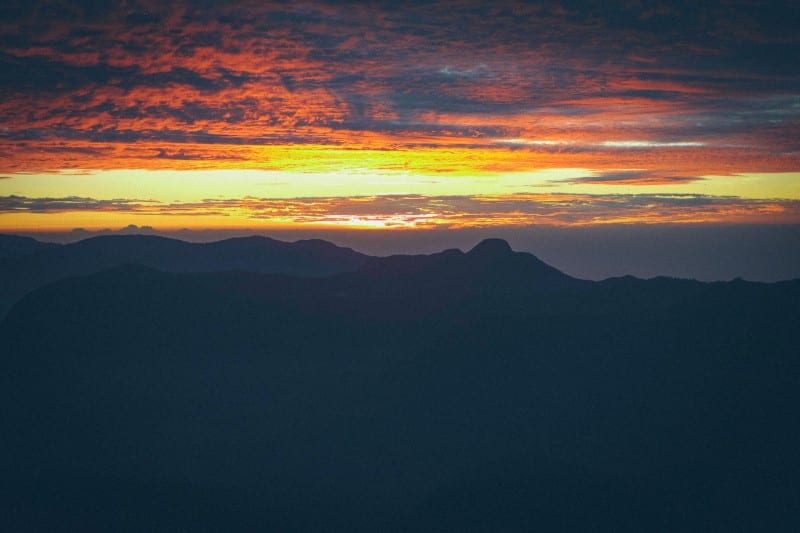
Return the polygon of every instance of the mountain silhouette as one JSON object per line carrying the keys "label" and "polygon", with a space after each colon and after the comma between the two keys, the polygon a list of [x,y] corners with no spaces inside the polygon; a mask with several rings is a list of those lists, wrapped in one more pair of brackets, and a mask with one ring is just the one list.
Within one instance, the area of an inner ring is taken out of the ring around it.
{"label": "mountain silhouette", "polygon": [[486,248],[481,244],[467,253],[453,249],[429,255],[399,255],[369,258],[359,270],[313,279],[300,279],[296,277],[237,273],[218,273],[200,278],[196,281],[216,291],[233,293],[253,301],[299,310],[319,316],[333,317],[347,315],[373,321],[410,320],[447,314],[469,315],[475,306],[503,309],[509,314],[518,310],[535,308],[545,292],[560,292],[565,302],[568,294],[578,294],[593,286],[591,282],[570,277],[547,265],[531,254],[512,251],[506,243],[504,247]]}
{"label": "mountain silhouette", "polygon": [[465,253],[454,249],[431,255],[369,258],[351,271],[314,277],[252,272],[166,272],[131,263],[45,285],[24,296],[0,323],[1,369],[0,503],[9,530],[219,531],[793,531],[800,523],[800,424],[798,420],[800,281],[765,284],[742,282],[704,283],[666,278],[644,280],[628,277],[590,282],[567,277],[530,254],[514,252],[503,241],[488,240]]}
{"label": "mountain silhouette", "polygon": [[532,254],[512,251],[507,242],[497,239],[484,240],[467,253],[453,249],[430,255],[404,256],[391,256],[383,258],[372,258],[356,273],[349,273],[339,276],[341,281],[349,280],[353,286],[372,287],[372,293],[386,292],[393,297],[401,296],[396,302],[419,304],[430,300],[432,304],[451,302],[480,294],[487,298],[504,299],[506,303],[517,301],[530,292],[577,290],[590,286],[588,282],[573,278],[542,262]]}
{"label": "mountain silhouette", "polygon": [[16,258],[25,256],[45,249],[58,247],[59,245],[51,243],[47,243],[41,242],[29,237],[25,237],[14,235],[0,234],[0,261],[11,258]]}
{"label": "mountain silhouette", "polygon": [[507,242],[500,239],[486,239],[466,253],[456,249],[447,250],[437,254],[409,256],[393,256],[371,259],[359,270],[378,276],[401,276],[406,277],[416,275],[450,277],[463,283],[471,277],[485,281],[494,278],[505,278],[510,275],[520,278],[515,281],[522,283],[534,283],[543,288],[547,283],[559,286],[576,280],[541,261],[532,254],[512,251]]}
{"label": "mountain silhouette", "polygon": [[115,235],[94,237],[63,246],[29,246],[31,252],[0,263],[0,316],[18,299],[31,290],[46,283],[70,276],[87,274],[125,264],[138,264],[169,272],[206,272],[236,270],[255,272],[286,273],[301,276],[321,276],[358,269],[368,257],[348,248],[342,248],[321,240],[303,240],[291,243],[258,236],[229,239],[210,243],[191,243],[157,236],[135,235]]}

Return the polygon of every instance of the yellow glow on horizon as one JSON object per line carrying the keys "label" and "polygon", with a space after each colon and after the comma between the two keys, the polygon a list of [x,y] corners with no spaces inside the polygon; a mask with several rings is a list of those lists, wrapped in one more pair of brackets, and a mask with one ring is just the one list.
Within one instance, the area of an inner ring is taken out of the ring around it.
{"label": "yellow glow on horizon", "polygon": [[263,198],[347,197],[396,194],[451,195],[465,195],[521,192],[540,187],[552,187],[555,182],[587,175],[591,170],[577,168],[558,168],[527,172],[512,172],[467,176],[447,174],[418,174],[400,170],[367,172],[333,171],[321,173],[230,169],[182,171],[178,170],[112,170],[78,173],[39,174],[16,176],[0,181],[0,195],[16,195],[34,198],[75,196],[99,199],[123,198],[167,202],[194,202],[210,198],[240,198],[249,196]]}
{"label": "yellow glow on horizon", "polygon": [[[596,169],[566,167],[514,172],[500,171],[470,175],[445,172],[434,174],[398,169],[307,172],[285,170],[229,169],[179,170],[115,170],[15,175],[0,180],[0,197],[19,196],[31,201],[0,213],[0,231],[68,231],[74,228],[115,229],[132,224],[171,231],[187,228],[251,229],[287,228],[420,229],[435,227],[482,227],[539,224],[570,225],[617,223],[710,222],[800,222],[796,207],[786,208],[784,202],[800,200],[800,172],[705,175],[700,180],[669,180],[670,173],[647,174],[651,170],[639,167]],[[661,206],[650,207],[620,202],[616,212],[602,207],[597,215],[595,198],[639,195],[702,195],[727,199],[732,208],[681,209]],[[521,211],[501,205],[528,201]]]}
{"label": "yellow glow on horizon", "polygon": [[586,183],[570,181],[589,176],[600,175],[602,171],[583,168],[554,168],[523,172],[506,172],[473,176],[444,174],[420,174],[401,171],[367,172],[335,172],[317,173],[253,170],[206,170],[184,171],[113,170],[77,173],[15,175],[0,181],[0,196],[15,195],[36,198],[82,197],[108,200],[122,198],[163,202],[195,202],[211,198],[277,198],[342,197],[417,194],[431,196],[505,194],[528,192],[554,192],[584,194],[702,194],[763,199],[800,199],[800,172],[782,173],[747,173],[731,175],[709,175],[695,181],[668,183],[639,184],[594,182]]}

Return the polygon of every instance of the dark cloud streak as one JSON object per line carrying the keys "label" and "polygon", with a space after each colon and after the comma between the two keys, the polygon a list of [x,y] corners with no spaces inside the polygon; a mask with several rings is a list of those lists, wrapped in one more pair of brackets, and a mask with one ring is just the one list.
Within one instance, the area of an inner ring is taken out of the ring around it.
{"label": "dark cloud streak", "polygon": [[386,195],[363,197],[317,197],[286,199],[249,197],[220,199],[211,198],[196,202],[165,202],[124,199],[102,200],[84,197],[30,198],[15,195],[0,197],[0,213],[16,213],[115,212],[135,215],[182,216],[203,217],[247,213],[246,217],[254,221],[291,219],[296,224],[337,224],[343,221],[380,221],[384,227],[398,226],[435,228],[440,227],[492,226],[505,227],[522,226],[534,223],[552,225],[577,225],[631,221],[652,223],[718,221],[727,218],[761,217],[767,221],[796,223],[800,218],[800,200],[758,200],[696,194],[541,194],[432,196],[418,195]]}

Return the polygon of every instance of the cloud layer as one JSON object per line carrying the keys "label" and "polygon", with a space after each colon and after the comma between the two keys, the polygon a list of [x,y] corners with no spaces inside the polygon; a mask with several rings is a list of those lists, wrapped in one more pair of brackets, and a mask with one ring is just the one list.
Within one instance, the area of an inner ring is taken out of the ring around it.
{"label": "cloud layer", "polygon": [[442,228],[518,226],[545,224],[562,226],[619,223],[660,223],[743,222],[757,218],[765,222],[783,223],[800,221],[800,200],[760,200],[690,194],[608,194],[604,195],[550,194],[514,194],[508,195],[445,196],[399,195],[281,199],[248,197],[231,199],[208,199],[198,202],[167,203],[137,200],[103,200],[81,197],[52,198],[0,197],[0,213],[25,213],[56,214],[82,212],[120,215],[174,217],[183,221],[187,217],[229,217],[243,220],[243,225],[293,225],[298,227],[320,225],[390,228]]}
{"label": "cloud layer", "polygon": [[[144,0],[114,1],[7,0],[0,8],[0,175],[0,214],[19,226],[22,214],[79,213],[239,216],[247,220],[396,226],[526,224],[536,220],[572,225],[610,221],[711,221],[732,220],[800,222],[796,204],[800,190],[783,200],[746,199],[733,189],[716,198],[700,187],[711,177],[728,177],[739,186],[743,174],[800,173],[800,8],[796,2],[750,0],[646,2],[545,1],[325,2]],[[499,189],[496,195],[423,196],[375,195],[363,191],[352,196],[279,200],[218,191],[219,198],[197,203],[182,201],[156,187],[147,201],[94,194],[31,193],[24,187],[24,175],[118,170],[257,169],[299,174],[353,173],[383,179],[394,173],[477,177],[555,169],[587,169],[585,175],[552,181],[576,194],[526,196]],[[622,194],[588,195],[586,187],[619,188]],[[682,194],[663,195],[672,186]]]}
{"label": "cloud layer", "polygon": [[[270,148],[303,145],[409,151],[454,149],[459,161],[467,161],[471,148],[508,153],[514,170],[559,166],[617,168],[622,164],[683,174],[797,170],[800,133],[800,75],[793,60],[800,55],[799,10],[790,2],[629,3],[486,2],[395,2],[378,5],[314,2],[138,2],[11,1],[0,11],[3,51],[0,55],[0,151],[4,153],[2,172],[32,172],[74,168],[192,168],[216,164],[270,168]],[[259,147],[266,147],[266,158],[259,158]]]}

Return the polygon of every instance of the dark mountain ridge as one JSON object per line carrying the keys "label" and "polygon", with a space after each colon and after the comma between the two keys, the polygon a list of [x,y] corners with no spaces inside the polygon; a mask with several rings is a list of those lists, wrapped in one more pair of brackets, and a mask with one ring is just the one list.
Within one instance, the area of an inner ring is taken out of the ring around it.
{"label": "dark mountain ridge", "polygon": [[187,272],[242,270],[257,272],[283,272],[298,275],[324,275],[358,268],[367,257],[348,248],[341,248],[322,240],[303,240],[290,243],[259,236],[234,238],[208,243],[191,243],[163,237],[142,235],[95,236],[54,250],[37,254],[24,263],[26,267],[39,267],[52,262],[68,263],[63,268],[72,271],[96,270],[126,263],[134,263],[166,271]]}
{"label": "dark mountain ridge", "polygon": [[66,245],[31,247],[29,253],[0,262],[0,317],[17,300],[32,289],[68,276],[83,275],[125,264],[137,264],[169,272],[213,272],[233,270],[268,273],[284,273],[300,276],[324,276],[336,273],[355,270],[365,263],[368,257],[348,248],[342,248],[321,240],[303,240],[291,243],[258,236],[229,239],[210,243],[191,243],[163,237],[142,235],[115,235],[94,237]]}
{"label": "dark mountain ridge", "polygon": [[350,315],[365,319],[395,320],[428,317],[443,313],[467,313],[470,303],[479,302],[484,306],[494,302],[505,308],[530,306],[530,295],[558,292],[564,297],[568,294],[585,292],[593,283],[570,277],[547,265],[531,254],[512,251],[506,242],[503,247],[487,248],[481,243],[467,253],[454,249],[428,255],[400,255],[370,258],[359,270],[316,279],[300,279],[290,276],[250,274],[238,272],[218,273],[207,276],[195,276],[196,281],[207,287],[239,294],[248,299],[301,309],[321,315]]}
{"label": "dark mountain ridge", "polygon": [[534,284],[543,289],[564,287],[579,281],[542,262],[532,254],[512,251],[507,242],[499,239],[486,239],[479,243],[466,254],[454,248],[436,254],[409,256],[397,255],[380,258],[371,258],[358,272],[381,278],[396,277],[416,281],[438,277],[440,281],[451,280],[455,283],[466,283],[471,279],[487,282],[491,280],[503,280],[508,283]]}
{"label": "dark mountain ridge", "polygon": [[794,531],[800,523],[800,425],[798,419],[800,280],[775,284],[622,278],[590,283],[565,276],[529,254],[513,252],[503,242],[489,241],[466,253],[454,250],[431,255],[372,258],[353,271],[312,278],[249,272],[167,273],[138,265],[124,265],[42,286],[20,300],[0,325],[2,426],[7,429],[0,445],[0,493],[6,524],[13,531],[218,531],[722,531]]}
{"label": "dark mountain ridge", "polygon": [[0,234],[0,260],[22,257],[45,249],[58,247],[59,245],[52,243],[46,243],[38,241],[32,238],[14,235]]}

